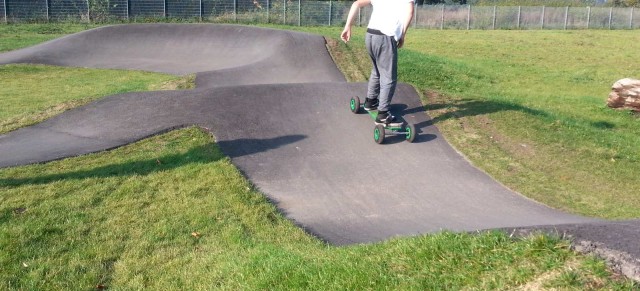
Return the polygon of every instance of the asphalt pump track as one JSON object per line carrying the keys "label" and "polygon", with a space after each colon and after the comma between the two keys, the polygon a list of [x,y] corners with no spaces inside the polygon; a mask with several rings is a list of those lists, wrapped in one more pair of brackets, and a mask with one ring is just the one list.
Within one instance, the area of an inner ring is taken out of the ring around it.
{"label": "asphalt pump track", "polygon": [[0,168],[46,162],[115,148],[173,129],[196,125],[211,131],[219,147],[246,176],[255,185],[289,218],[308,232],[334,245],[375,242],[398,236],[407,236],[444,231],[472,231],[500,229],[515,233],[525,233],[538,230],[553,232],[573,238],[575,247],[604,256],[628,276],[640,280],[640,220],[622,221],[606,221],[573,215],[547,207],[508,189],[472,165],[447,143],[426,113],[415,89],[405,84],[399,84],[391,109],[414,124],[419,135],[414,143],[403,142],[403,137],[387,138],[384,145],[374,144],[372,136],[373,123],[368,116],[353,116],[348,107],[350,96],[365,96],[366,83],[347,83],[327,51],[323,37],[303,33],[233,25],[144,24],[103,27],[67,36],[28,48],[0,54],[0,64],[31,63],[78,67],[132,69],[167,73],[179,75],[196,73],[196,89],[185,91],[164,91],[129,93],[110,96],[82,107],[71,110],[38,124],[0,135]]}

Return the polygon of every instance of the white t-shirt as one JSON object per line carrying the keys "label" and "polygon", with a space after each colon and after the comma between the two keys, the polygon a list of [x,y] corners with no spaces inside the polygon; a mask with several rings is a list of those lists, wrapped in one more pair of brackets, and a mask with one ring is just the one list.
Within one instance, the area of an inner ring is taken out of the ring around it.
{"label": "white t-shirt", "polygon": [[379,30],[381,32],[386,35],[394,37],[396,41],[399,41],[402,36],[402,32],[404,28],[404,24],[403,23],[408,13],[408,3],[414,3],[414,0],[370,0],[373,7],[373,11],[370,18],[368,28]]}

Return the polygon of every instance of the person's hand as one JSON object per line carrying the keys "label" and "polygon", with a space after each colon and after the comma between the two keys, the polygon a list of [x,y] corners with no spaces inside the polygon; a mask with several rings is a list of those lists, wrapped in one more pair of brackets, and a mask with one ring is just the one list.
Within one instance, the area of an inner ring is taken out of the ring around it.
{"label": "person's hand", "polygon": [[345,27],[345,28],[341,34],[341,38],[346,44],[350,39],[351,35],[351,31],[350,27]]}
{"label": "person's hand", "polygon": [[405,38],[405,36],[403,36],[399,41],[397,46],[398,48],[402,48],[404,44]]}

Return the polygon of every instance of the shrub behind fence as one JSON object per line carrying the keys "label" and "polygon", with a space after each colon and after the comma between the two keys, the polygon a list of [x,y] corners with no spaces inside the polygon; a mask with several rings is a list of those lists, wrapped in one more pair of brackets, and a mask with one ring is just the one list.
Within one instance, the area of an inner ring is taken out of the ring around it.
{"label": "shrub behind fence", "polygon": [[[283,0],[0,0],[0,16],[5,23],[14,22],[45,22],[68,21],[93,22],[127,21],[134,22],[158,21],[165,19],[212,22],[267,23],[313,26],[343,26],[352,2],[339,1]],[[640,27],[640,20],[634,8],[592,7],[560,7],[437,5],[417,6],[413,24],[417,28],[442,29],[634,29]],[[366,25],[370,16],[371,8],[367,7],[358,12],[357,25]]]}

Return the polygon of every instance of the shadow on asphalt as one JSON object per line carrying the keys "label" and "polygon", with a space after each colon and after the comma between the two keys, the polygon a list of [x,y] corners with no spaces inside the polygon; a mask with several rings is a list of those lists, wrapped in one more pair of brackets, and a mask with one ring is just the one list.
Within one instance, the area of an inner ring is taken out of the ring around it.
{"label": "shadow on asphalt", "polygon": [[[418,134],[415,139],[412,143],[420,143],[429,142],[436,139],[438,137],[435,135],[431,134],[427,134],[422,131],[416,126],[416,130]],[[405,142],[405,135],[403,134],[394,135],[390,133],[387,133],[387,135],[384,140],[384,144],[393,144]]]}
{"label": "shadow on asphalt", "polygon": [[[170,170],[189,164],[203,164],[215,162],[225,158],[227,150],[233,154],[228,157],[236,157],[253,154],[278,148],[284,145],[294,143],[307,137],[300,135],[288,135],[279,137],[267,139],[239,139],[209,144],[192,148],[185,153],[165,155],[159,158],[108,165],[91,169],[71,172],[47,175],[25,178],[16,178],[0,179],[0,186],[13,186],[47,184],[55,181],[68,180],[81,180],[91,178],[102,178],[152,174],[154,172]],[[224,154],[219,149],[223,150]]]}
{"label": "shadow on asphalt", "polygon": [[273,138],[261,139],[238,139],[226,141],[218,141],[217,143],[225,154],[231,158],[235,158],[254,154],[279,148],[285,145],[292,144],[307,138],[305,135],[287,135]]}
{"label": "shadow on asphalt", "polygon": [[100,167],[78,171],[25,178],[16,178],[0,179],[0,185],[5,186],[12,186],[44,184],[56,181],[67,180],[79,180],[91,178],[102,178],[152,174],[154,172],[170,170],[189,164],[202,164],[214,162],[223,159],[224,156],[216,147],[214,143],[209,144],[192,148],[185,153],[165,155],[159,158],[137,161],[133,161],[116,164],[112,164]]}
{"label": "shadow on asphalt", "polygon": [[[396,114],[401,121],[407,122],[405,117],[414,114],[425,114],[425,106],[419,106],[411,108],[405,104],[390,104],[390,110]],[[426,120],[418,123],[414,123],[415,128],[418,135],[412,143],[419,143],[428,142],[436,139],[438,137],[433,134],[426,134],[425,129],[433,125],[432,119],[427,118]],[[403,135],[391,135],[387,138],[385,138],[385,144],[391,144],[403,142],[405,139]]]}

